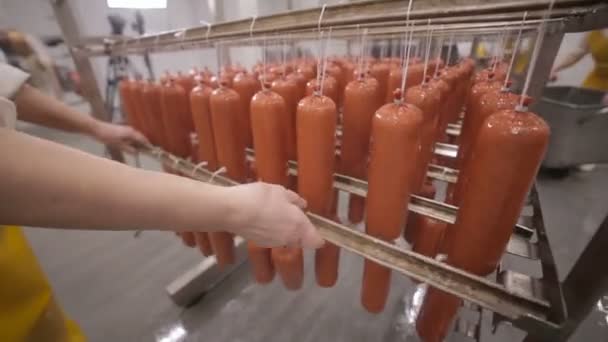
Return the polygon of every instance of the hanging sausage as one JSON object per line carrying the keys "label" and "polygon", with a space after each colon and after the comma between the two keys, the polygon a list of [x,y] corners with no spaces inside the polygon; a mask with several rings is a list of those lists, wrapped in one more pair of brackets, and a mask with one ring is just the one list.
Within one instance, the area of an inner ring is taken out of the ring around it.
{"label": "hanging sausage", "polygon": [[[335,103],[331,98],[316,93],[303,99],[298,104],[296,121],[298,166],[298,190],[300,194],[308,203],[308,210],[316,214],[331,218],[331,210],[333,194],[333,176],[335,169],[335,134],[337,118],[337,112]],[[339,247],[327,242],[323,247],[316,251],[315,260],[315,268],[317,283],[323,287],[331,287],[336,283],[338,274],[339,254]]]}
{"label": "hanging sausage", "polygon": [[[401,94],[397,90],[394,102],[382,106],[373,117],[372,125],[368,179],[368,190],[366,214],[367,218],[366,232],[370,235],[388,241],[393,241],[401,234],[401,230],[407,219],[407,205],[410,195],[413,191],[413,180],[415,175],[419,144],[421,136],[420,132],[423,119],[423,114],[421,110],[414,106],[401,101]],[[390,270],[382,270],[382,266],[376,265],[371,261],[366,261],[364,268],[364,274],[362,292],[362,304],[369,312],[381,312],[384,308],[390,283]],[[399,154],[393,154],[396,149]]]}

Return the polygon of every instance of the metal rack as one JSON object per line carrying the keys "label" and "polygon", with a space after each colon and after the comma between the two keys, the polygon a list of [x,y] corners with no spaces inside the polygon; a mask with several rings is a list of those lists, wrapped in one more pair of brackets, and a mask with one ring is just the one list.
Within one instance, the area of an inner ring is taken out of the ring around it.
{"label": "metal rack", "polygon": [[[528,332],[526,341],[566,341],[608,286],[608,275],[586,272],[594,262],[606,256],[605,247],[608,243],[608,219],[603,223],[565,281],[559,282],[552,252],[547,239],[537,191],[532,189],[527,206],[531,213],[523,213],[505,253],[540,264],[542,279],[499,268],[494,280],[478,277],[427,257],[402,249],[311,213],[309,217],[327,240],[399,272],[458,296],[496,314],[492,321],[506,320]],[[219,42],[234,44],[279,32],[289,33],[293,39],[313,39],[320,28],[333,27],[335,37],[350,37],[366,27],[371,35],[381,37],[401,32],[406,16],[404,2],[387,0],[357,2],[240,20],[165,32],[127,40],[105,39],[81,41],[69,0],[51,1],[83,82],[85,96],[91,103],[94,112],[102,119],[107,118],[88,57],[108,55],[179,50],[211,46]],[[418,1],[409,17],[417,33],[426,30],[427,18],[432,18],[436,32],[458,32],[469,35],[484,32],[496,32],[519,22],[523,11],[528,11],[528,23],[525,29],[534,30],[550,1],[457,1],[448,2]],[[608,4],[598,0],[557,0],[542,47],[543,54],[532,76],[529,95],[536,97],[540,94],[565,32],[585,31],[601,27],[608,16]],[[196,179],[226,186],[236,184],[229,179],[212,173],[154,147],[140,147],[140,152],[155,158],[167,167]],[[202,291],[200,279],[213,272],[212,282],[221,277],[211,261],[177,280],[168,289],[177,302],[186,301],[196,292]],[[408,210],[450,223],[454,222],[458,208],[413,195]],[[366,196],[367,184],[363,181],[336,173],[334,184],[336,189],[361,196]],[[458,170],[432,165],[427,176],[446,182],[456,182]],[[456,145],[437,144],[435,154],[453,158],[458,150]],[[457,135],[460,127],[453,125],[447,128],[450,135]],[[114,159],[123,159],[118,151],[110,151]],[[290,162],[291,173],[298,172],[295,163]],[[249,151],[249,158],[255,158],[253,152]]]}

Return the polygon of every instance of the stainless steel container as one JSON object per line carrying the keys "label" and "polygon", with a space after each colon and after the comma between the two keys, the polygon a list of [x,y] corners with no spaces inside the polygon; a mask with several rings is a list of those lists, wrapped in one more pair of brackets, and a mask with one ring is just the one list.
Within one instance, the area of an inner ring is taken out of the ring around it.
{"label": "stainless steel container", "polygon": [[553,168],[566,168],[582,164],[608,162],[608,107],[602,104],[602,99],[605,93],[598,91],[580,88],[562,86],[546,87],[541,100],[534,109],[547,121],[551,129],[551,135],[548,150],[542,167]]}

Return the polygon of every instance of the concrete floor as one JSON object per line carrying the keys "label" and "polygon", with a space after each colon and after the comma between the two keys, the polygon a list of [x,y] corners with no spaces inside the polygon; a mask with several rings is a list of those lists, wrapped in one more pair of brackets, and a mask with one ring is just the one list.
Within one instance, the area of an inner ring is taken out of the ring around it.
{"label": "concrete floor", "polygon": [[[331,289],[320,289],[314,285],[310,252],[307,258],[305,285],[301,291],[287,292],[277,280],[267,286],[258,286],[251,281],[246,263],[217,287],[188,309],[177,308],[168,298],[164,289],[169,282],[199,261],[201,257],[196,250],[185,248],[171,233],[147,232],[135,239],[132,232],[86,232],[27,228],[26,233],[63,307],[81,326],[91,341],[395,341],[401,341],[408,326],[401,323],[404,293],[411,293],[413,286],[406,277],[394,276],[388,308],[381,315],[370,315],[359,306],[359,289],[362,259],[343,251],[338,285]],[[600,167],[591,172],[574,174],[561,180],[540,177],[539,187],[548,234],[554,250],[562,279],[606,213],[605,205],[608,201],[608,167]],[[102,146],[89,139],[29,125],[20,125],[21,130],[97,154],[103,154]],[[607,341],[606,317],[595,311],[585,322],[571,341]],[[514,341],[518,333],[503,327],[496,341]],[[147,167],[158,167],[149,161],[144,161]]]}

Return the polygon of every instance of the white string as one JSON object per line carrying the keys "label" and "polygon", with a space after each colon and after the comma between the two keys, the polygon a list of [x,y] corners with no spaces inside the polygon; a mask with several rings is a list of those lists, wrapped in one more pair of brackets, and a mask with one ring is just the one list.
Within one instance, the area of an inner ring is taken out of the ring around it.
{"label": "white string", "polygon": [[321,29],[321,25],[324,13],[327,5],[325,4],[323,4],[318,21],[318,23],[317,28],[319,32]]}
{"label": "white string", "polygon": [[[405,48],[404,46],[405,52],[405,61],[403,67],[402,75],[401,90],[401,94],[402,98],[404,97],[405,87],[409,65],[410,55],[410,48],[412,40],[414,27],[412,26],[409,32],[409,38],[407,40]],[[405,37],[408,37],[408,26],[410,26],[409,18],[412,6],[413,0],[409,0],[406,14]]]}
{"label": "white string", "polygon": [[[440,36],[438,47],[437,59],[436,62],[435,66],[434,75],[433,77],[435,78],[438,76],[439,66],[441,58],[441,54],[444,40],[444,36]],[[443,26],[440,28],[443,29]]]}
{"label": "white string", "polygon": [[454,37],[454,34],[451,34],[450,37],[448,45],[448,50],[446,60],[446,66],[449,66],[450,64],[451,57],[452,53],[452,49]]}
{"label": "white string", "polygon": [[252,19],[249,30],[250,36],[250,38],[253,38],[253,29],[257,18],[258,17],[254,15],[252,18]]}
{"label": "white string", "polygon": [[524,12],[516,40],[512,49],[512,53],[511,58],[503,85],[503,91],[507,90],[507,87],[514,62],[520,45],[523,28],[528,12]]}
{"label": "white string", "polygon": [[327,61],[328,59],[327,54],[327,50],[331,37],[332,29],[330,26],[326,42],[323,48],[323,68],[321,78],[320,90],[320,94],[323,95],[324,83],[324,81],[327,76],[326,77]]}
{"label": "white string", "polygon": [[322,63],[323,38],[324,33],[323,31],[319,31],[319,43],[318,48],[317,75],[317,86],[319,86],[320,88],[321,83]]}
{"label": "white string", "polygon": [[228,169],[224,166],[222,166],[212,174],[209,180],[209,183],[213,183],[214,179],[219,175],[225,173],[227,170]]}
{"label": "white string", "polygon": [[427,71],[430,54],[430,51],[432,40],[433,29],[430,29],[430,19],[428,19],[429,30],[428,33],[426,49],[425,54],[424,66],[422,84],[426,83]]}
{"label": "white string", "polygon": [[519,104],[516,108],[517,111],[524,111],[528,109],[524,105],[525,98],[526,98],[529,86],[531,81],[531,77],[534,71],[539,54],[544,38],[546,27],[546,20],[549,16],[552,10],[555,0],[551,0],[551,1],[547,10],[544,14],[539,28],[537,37],[532,56],[530,60],[530,65],[528,71],[522,91]]}
{"label": "white string", "polygon": [[365,28],[362,35],[361,40],[360,52],[359,63],[358,68],[359,72],[357,76],[359,80],[362,79],[364,72],[364,61],[365,51],[366,41],[368,30],[369,29]]}
{"label": "white string", "polygon": [[203,161],[194,166],[193,170],[192,168],[191,177],[194,177],[196,172],[203,167],[208,165],[208,163],[207,161]]}

